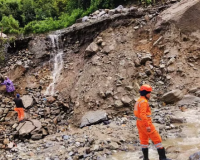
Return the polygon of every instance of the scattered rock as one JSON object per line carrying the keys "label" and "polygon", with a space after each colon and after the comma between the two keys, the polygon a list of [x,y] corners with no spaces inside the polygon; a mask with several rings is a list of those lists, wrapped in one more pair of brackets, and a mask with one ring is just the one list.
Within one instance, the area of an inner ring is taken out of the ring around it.
{"label": "scattered rock", "polygon": [[7,35],[3,33],[0,32],[0,37],[5,38],[7,38]]}
{"label": "scattered rock", "polygon": [[186,105],[190,105],[196,102],[196,103],[200,103],[200,98],[192,95],[186,95],[184,96],[183,96],[182,100],[181,100],[176,104],[179,106]]}
{"label": "scattered rock", "polygon": [[121,100],[124,104],[129,105],[130,105],[131,101],[132,101],[128,96],[124,96],[124,98],[123,96]]}
{"label": "scattered rock", "polygon": [[88,21],[89,17],[88,16],[84,16],[82,19],[82,22],[84,22]]}
{"label": "scattered rock", "polygon": [[50,104],[55,102],[57,100],[52,96],[48,97],[47,96],[47,100]]}
{"label": "scattered rock", "polygon": [[32,141],[33,140],[37,140],[42,139],[42,134],[35,134],[31,136]]}
{"label": "scattered rock", "polygon": [[23,95],[21,98],[23,102],[25,108],[31,107],[33,104],[33,98],[29,95]]}
{"label": "scattered rock", "polygon": [[189,157],[189,160],[200,160],[200,152],[197,152],[195,153]]}
{"label": "scattered rock", "polygon": [[183,118],[171,117],[173,116],[170,117],[170,122],[173,123],[185,123],[187,121],[185,120],[187,119]]}
{"label": "scattered rock", "polygon": [[173,91],[168,92],[161,97],[161,100],[168,104],[175,103],[180,100],[181,100],[184,95],[183,94],[181,90],[171,90]]}
{"label": "scattered rock", "polygon": [[96,53],[97,53],[98,49],[99,49],[97,44],[93,42],[86,48],[85,52],[85,56],[91,56]]}
{"label": "scattered rock", "polygon": [[81,124],[80,126],[81,128],[85,126],[97,123],[99,123],[108,119],[107,116],[107,115],[106,111],[102,110],[99,110],[95,111],[90,111],[85,114],[82,118],[81,120]]}
{"label": "scattered rock", "polygon": [[35,127],[32,122],[28,121],[26,121],[19,130],[19,135],[27,135],[28,134],[35,129]]}
{"label": "scattered rock", "polygon": [[148,61],[152,61],[150,60],[152,59],[150,54],[148,54],[142,57],[141,56],[140,64],[142,65],[146,65],[144,64]]}
{"label": "scattered rock", "polygon": [[123,104],[121,100],[116,100],[115,103],[115,107],[119,108],[124,106],[123,105]]}

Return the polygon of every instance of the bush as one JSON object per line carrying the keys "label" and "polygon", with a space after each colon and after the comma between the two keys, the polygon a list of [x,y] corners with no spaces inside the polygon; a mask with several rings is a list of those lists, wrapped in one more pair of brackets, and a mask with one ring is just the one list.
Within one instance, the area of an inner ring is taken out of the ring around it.
{"label": "bush", "polygon": [[54,29],[54,23],[53,18],[49,18],[43,21],[33,21],[27,24],[24,28],[24,32],[25,34],[32,33],[43,33]]}
{"label": "bush", "polygon": [[[76,20],[76,19],[90,14],[96,10],[102,8],[100,9],[107,8],[112,8],[116,7],[121,4],[127,4],[128,2],[132,3],[139,2],[143,3],[148,4],[152,2],[152,0],[0,0],[0,27],[3,26],[5,33],[19,33],[23,31],[25,33],[42,33],[54,30],[63,28],[73,24]],[[23,26],[23,30],[19,28]]]}
{"label": "bush", "polygon": [[0,27],[3,27],[3,32],[6,33],[12,33],[16,34],[20,33],[19,23],[18,21],[14,19],[12,15],[8,16],[7,18],[7,16],[3,16],[3,17],[0,23]]}
{"label": "bush", "polygon": [[44,33],[53,30],[59,29],[70,26],[71,25],[75,22],[77,18],[78,18],[82,15],[83,11],[80,9],[75,9],[77,10],[73,10],[72,14],[70,16],[67,14],[66,13],[59,17],[59,20],[53,20],[53,18],[47,18],[46,20],[40,21],[33,21],[27,24],[24,28],[24,33],[28,34],[29,33]]}
{"label": "bush", "polygon": [[59,17],[59,20],[61,24],[60,28],[68,27],[69,26],[73,24],[74,22],[75,24],[76,19],[80,18],[83,13],[83,10],[81,9],[76,9],[70,14],[72,15],[64,14],[63,15]]}

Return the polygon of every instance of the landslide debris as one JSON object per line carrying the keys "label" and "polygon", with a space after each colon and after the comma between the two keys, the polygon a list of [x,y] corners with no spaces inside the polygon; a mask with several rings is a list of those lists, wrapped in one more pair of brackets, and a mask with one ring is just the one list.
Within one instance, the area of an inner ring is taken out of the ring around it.
{"label": "landslide debris", "polygon": [[[189,108],[199,108],[200,76],[200,49],[199,44],[200,40],[199,33],[200,28],[198,24],[199,2],[194,0],[190,1],[184,0],[173,5],[169,4],[161,8],[170,7],[159,15],[160,8],[132,8],[131,12],[121,7],[122,12],[109,11],[105,12],[100,11],[92,16],[84,18],[84,23],[78,23],[69,28],[53,33],[60,35],[59,44],[63,47],[64,55],[64,65],[59,79],[56,83],[56,91],[54,96],[47,96],[43,94],[46,88],[52,81],[51,73],[53,64],[50,60],[52,48],[50,38],[36,37],[28,42],[29,50],[21,50],[10,56],[6,65],[1,67],[1,74],[9,76],[14,82],[19,93],[29,97],[30,101],[27,107],[27,120],[19,125],[16,121],[16,114],[12,109],[14,105],[11,98],[3,92],[5,88],[1,87],[1,100],[0,113],[2,125],[2,132],[0,138],[1,148],[10,148],[12,152],[2,151],[1,157],[28,158],[39,156],[39,158],[53,159],[96,159],[109,156],[115,152],[114,150],[123,151],[133,151],[138,150],[138,135],[136,130],[135,119],[132,115],[132,107],[139,96],[138,91],[140,85],[146,83],[153,85],[153,91],[150,103],[153,111],[153,120],[161,133],[163,140],[170,136],[183,136],[180,123],[186,123],[184,117],[174,117],[174,112],[180,108],[183,112]],[[88,127],[77,129],[81,123]],[[96,14],[103,18],[92,19]],[[98,125],[87,126],[98,122],[102,123]],[[179,123],[178,128],[171,123]],[[188,97],[195,100],[191,102]],[[104,16],[109,13],[109,17]]]}

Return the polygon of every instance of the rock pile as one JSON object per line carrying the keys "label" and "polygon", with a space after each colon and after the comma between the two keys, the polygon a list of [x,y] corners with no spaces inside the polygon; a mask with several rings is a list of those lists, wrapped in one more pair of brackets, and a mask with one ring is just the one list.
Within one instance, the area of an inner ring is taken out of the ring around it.
{"label": "rock pile", "polygon": [[[5,152],[1,154],[3,157],[22,158],[28,159],[38,157],[40,159],[63,159],[67,157],[69,159],[96,159],[105,158],[117,151],[137,150],[133,145],[138,146],[138,140],[135,122],[135,117],[129,117],[123,115],[132,115],[133,106],[139,95],[138,91],[141,84],[147,83],[153,86],[153,90],[150,103],[153,114],[152,118],[159,130],[163,139],[170,136],[179,137],[184,137],[181,132],[182,125],[175,125],[172,123],[186,123],[185,118],[174,116],[174,112],[180,109],[183,113],[185,108],[199,107],[199,87],[190,89],[193,84],[199,81],[199,50],[198,45],[193,45],[200,40],[193,37],[195,33],[187,36],[179,32],[173,28],[165,34],[161,32],[155,34],[149,22],[155,23],[154,17],[162,7],[152,11],[151,7],[143,10],[139,8],[126,9],[121,6],[113,10],[98,10],[83,21],[88,23],[74,25],[68,29],[60,31],[64,45],[64,68],[61,73],[59,83],[55,84],[58,91],[55,96],[45,97],[42,92],[46,85],[51,81],[51,77],[47,76],[49,70],[44,62],[42,66],[37,67],[32,63],[28,63],[26,58],[19,56],[19,59],[26,59],[21,63],[23,67],[27,65],[33,67],[29,74],[34,78],[24,92],[23,97],[29,119],[24,122],[19,124],[11,121],[15,118],[16,114],[12,109],[14,105],[11,98],[3,96],[0,98],[2,102],[0,107],[1,119],[3,123],[10,121],[2,131],[0,138],[1,148],[12,148],[11,153]],[[124,15],[129,16],[131,11],[135,13],[128,21],[115,18],[110,26],[112,17]],[[45,45],[42,51],[44,55],[37,55],[41,59],[45,57],[48,59],[48,51],[52,48]],[[13,68],[15,60],[12,60],[6,69],[0,73],[4,74]],[[32,40],[32,47],[34,48],[31,52],[37,53],[37,48]],[[26,50],[22,53],[28,57],[33,55]],[[71,124],[82,127],[82,129],[73,128]],[[110,16],[104,24],[103,19],[108,17]],[[32,83],[38,84],[32,88]],[[18,142],[18,147],[13,144]],[[38,46],[42,41],[38,40]],[[14,134],[8,134],[12,130]],[[93,125],[97,123],[102,123],[99,125]],[[29,77],[27,75],[22,78]],[[101,31],[106,28],[102,33]],[[39,140],[44,137],[45,139]]]}
{"label": "rock pile", "polygon": [[[108,18],[108,17],[121,14],[125,14],[133,12],[137,12],[139,8],[135,7],[126,8],[121,5],[120,4],[117,8],[113,9],[100,9],[96,11],[88,16],[84,16],[83,18],[77,20],[77,23],[86,22],[93,22],[97,20]],[[146,18],[148,21],[153,18],[154,15],[148,15],[150,16],[146,16]],[[170,0],[165,4],[175,3],[176,1],[177,0],[173,1],[175,0]],[[138,15],[142,13],[144,9],[140,8],[139,9]]]}
{"label": "rock pile", "polygon": [[[5,124],[0,135],[0,147],[3,148],[7,147],[8,143],[14,140],[16,142],[27,139],[38,140],[49,134],[54,134],[58,132],[66,130],[68,124],[67,120],[69,119],[68,115],[72,110],[57,96],[53,97],[46,97],[41,93],[41,89],[33,89],[27,88],[27,94],[21,97],[23,101],[25,108],[25,122],[21,123],[16,123],[17,119],[17,113],[13,109],[15,105],[12,97],[4,97],[2,94],[1,100],[2,104],[0,109],[1,123]],[[9,142],[4,143],[5,139]],[[62,125],[64,127],[58,127]]]}
{"label": "rock pile", "polygon": [[[6,76],[12,75],[13,79],[16,79],[20,77],[26,72],[28,68],[34,66],[33,59],[35,57],[33,53],[32,53],[28,50],[22,50],[20,51],[19,51],[17,55],[9,55],[7,58],[6,66],[2,65],[1,66],[0,71],[1,69],[1,74],[9,74]],[[13,75],[13,73],[16,73],[16,70],[20,70],[18,71],[18,75]]]}
{"label": "rock pile", "polygon": [[[103,124],[96,126],[92,126],[82,129],[80,133],[72,131],[73,130],[66,132],[58,133],[54,135],[47,136],[44,140],[34,141],[29,141],[29,146],[28,143],[17,143],[17,145],[13,145],[10,150],[9,155],[6,151],[1,154],[1,158],[5,156],[5,157],[9,158],[10,156],[13,158],[24,158],[29,159],[30,157],[35,158],[36,156],[40,159],[66,159],[66,158],[70,160],[75,159],[94,159],[103,158],[107,157],[112,154],[117,150],[119,151],[134,150],[138,147],[133,147],[131,143],[135,143],[137,135],[130,134],[130,128],[132,132],[136,126],[131,119],[131,117],[125,117],[121,118],[117,118],[107,124]],[[26,127],[27,130],[32,130],[33,126],[28,122]],[[23,126],[19,131],[24,134]],[[35,130],[41,125],[37,124],[37,126],[35,121],[34,124],[37,128]],[[37,134],[33,137],[37,139],[40,136]],[[28,152],[30,154],[25,154]],[[126,132],[123,131],[126,130]],[[81,133],[84,132],[84,134]]]}

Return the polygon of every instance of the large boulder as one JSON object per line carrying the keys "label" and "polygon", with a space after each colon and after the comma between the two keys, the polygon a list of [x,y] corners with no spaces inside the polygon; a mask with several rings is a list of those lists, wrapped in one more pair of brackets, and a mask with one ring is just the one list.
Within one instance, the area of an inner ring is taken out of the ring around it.
{"label": "large boulder", "polygon": [[86,48],[85,52],[85,56],[91,56],[97,52],[98,50],[99,49],[97,44],[93,42]]}
{"label": "large boulder", "polygon": [[32,122],[28,121],[26,121],[19,129],[19,135],[27,135],[28,134],[35,129],[35,127]]}
{"label": "large boulder", "polygon": [[15,65],[15,67],[9,71],[8,75],[12,75],[10,77],[13,81],[20,78],[27,70],[26,69],[23,65],[19,64],[21,65],[17,64],[19,65]]}
{"label": "large boulder", "polygon": [[170,118],[170,123],[185,123],[186,121],[186,119],[184,118],[180,118],[172,116]]}
{"label": "large boulder", "polygon": [[32,119],[30,120],[36,128],[34,131],[39,130],[42,128],[42,125],[40,121],[36,119]]}
{"label": "large boulder", "polygon": [[183,95],[182,91],[180,90],[173,90],[169,92],[168,92],[162,96],[161,100],[168,104],[171,104],[176,102],[182,99]]}
{"label": "large boulder", "polygon": [[198,9],[199,5],[199,1],[197,0],[189,0],[191,1],[186,0],[182,0],[174,5],[173,5],[169,8],[165,10],[160,14],[159,14],[157,22],[155,25],[156,30],[161,30],[162,28],[167,26],[166,24],[171,22],[175,22],[175,23],[181,30],[194,31],[198,29],[199,23],[199,16],[193,16],[194,14],[194,9],[195,11],[195,15],[199,15],[200,11]]}
{"label": "large boulder", "polygon": [[80,126],[81,128],[85,126],[87,126],[93,124],[94,124],[107,120],[107,115],[106,111],[102,110],[99,110],[95,111],[90,111],[85,114],[82,118],[81,120],[81,124]]}
{"label": "large boulder", "polygon": [[25,108],[27,108],[33,105],[33,98],[29,95],[25,95],[21,97],[22,100]]}
{"label": "large boulder", "polygon": [[43,138],[42,137],[42,132],[43,134],[42,129],[43,131],[42,125],[40,121],[35,119],[30,119],[32,120],[28,120],[23,123],[16,124],[17,127],[12,126],[14,127],[12,128],[16,128],[17,131],[16,134],[21,136],[22,137],[27,135],[31,135],[31,139],[35,140]]}
{"label": "large boulder", "polygon": [[186,95],[181,99],[183,100],[181,100],[176,104],[179,106],[185,105],[189,105],[193,103],[200,103],[200,98],[192,95]]}
{"label": "large boulder", "polygon": [[30,41],[28,45],[28,47],[29,51],[35,55],[36,59],[41,59],[47,56],[49,56],[48,52],[46,50],[47,47],[45,39],[39,38],[41,37],[36,37],[35,39]]}
{"label": "large boulder", "polygon": [[200,160],[200,152],[197,152],[195,153],[189,157],[189,160]]}

